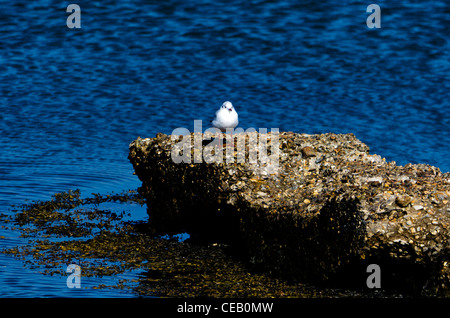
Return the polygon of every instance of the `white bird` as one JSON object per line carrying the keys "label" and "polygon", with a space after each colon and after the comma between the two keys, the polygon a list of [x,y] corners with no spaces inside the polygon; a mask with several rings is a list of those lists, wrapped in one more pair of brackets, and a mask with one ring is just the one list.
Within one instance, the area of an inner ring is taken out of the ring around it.
{"label": "white bird", "polygon": [[233,128],[233,129],[239,124],[238,115],[233,106],[231,102],[227,101],[222,104],[222,106],[216,111],[215,115],[215,119],[211,121],[213,126],[220,129],[222,132],[226,132],[227,127],[228,128]]}

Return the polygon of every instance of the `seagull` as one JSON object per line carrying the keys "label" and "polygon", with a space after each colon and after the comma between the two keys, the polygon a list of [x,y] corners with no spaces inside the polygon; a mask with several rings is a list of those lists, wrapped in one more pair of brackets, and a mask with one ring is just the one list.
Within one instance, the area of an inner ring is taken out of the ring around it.
{"label": "seagull", "polygon": [[[233,128],[233,129],[239,124],[238,115],[233,106],[231,102],[227,101],[222,104],[222,106],[216,111],[215,115],[215,119],[211,121],[212,125],[220,130],[225,133],[227,128]],[[231,135],[232,137],[232,132]]]}
{"label": "seagull", "polygon": [[238,115],[233,106],[231,102],[227,101],[222,104],[222,106],[216,111],[215,115],[215,119],[211,121],[213,126],[220,129],[222,132],[226,132],[227,127],[228,128],[233,128],[233,129],[239,124]]}

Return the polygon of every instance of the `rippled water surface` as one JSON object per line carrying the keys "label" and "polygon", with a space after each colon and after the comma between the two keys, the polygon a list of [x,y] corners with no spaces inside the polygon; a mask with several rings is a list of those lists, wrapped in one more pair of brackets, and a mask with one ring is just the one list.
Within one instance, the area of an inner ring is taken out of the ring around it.
{"label": "rippled water surface", "polygon": [[[170,133],[179,126],[193,130],[193,119],[202,119],[206,124],[224,100],[232,101],[240,115],[240,127],[271,128],[302,133],[353,133],[376,153],[401,165],[408,163],[428,163],[450,172],[450,102],[450,66],[449,55],[450,5],[447,0],[435,1],[400,0],[393,3],[381,2],[381,29],[369,29],[366,24],[368,2],[360,1],[137,1],[77,1],[81,8],[81,29],[69,29],[66,25],[66,4],[59,1],[21,1],[0,1],[0,97],[0,213],[8,213],[10,205],[24,203],[28,200],[47,200],[53,193],[77,188],[87,194],[136,188],[139,184],[127,159],[128,144],[137,137],[152,137],[158,132]],[[131,295],[119,290],[68,290],[64,277],[45,276],[24,266],[20,260],[0,254],[0,296],[41,297],[69,296],[124,297]],[[0,230],[1,246],[12,246],[22,243],[15,232]]]}

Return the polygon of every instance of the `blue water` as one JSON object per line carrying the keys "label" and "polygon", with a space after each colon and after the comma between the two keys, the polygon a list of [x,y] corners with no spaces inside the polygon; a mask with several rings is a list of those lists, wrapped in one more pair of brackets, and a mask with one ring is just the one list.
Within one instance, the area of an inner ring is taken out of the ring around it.
{"label": "blue water", "polygon": [[[53,193],[79,188],[84,194],[118,191],[138,187],[139,183],[127,158],[129,143],[137,137],[152,137],[158,132],[170,133],[177,127],[193,128],[193,119],[205,120],[204,129],[218,107],[226,100],[232,101],[239,114],[241,128],[271,128],[302,133],[353,133],[376,153],[400,165],[408,163],[427,163],[438,167],[444,172],[450,171],[450,74],[450,5],[447,0],[423,1],[413,0],[377,1],[381,8],[381,29],[368,29],[366,7],[376,1],[180,1],[73,1],[81,6],[81,29],[69,29],[66,25],[68,1],[4,1],[0,3],[0,213],[12,213],[9,205],[49,199]],[[93,290],[87,282],[82,290],[67,289],[64,277],[44,276],[12,257],[0,253],[0,296],[41,297],[123,297],[134,296],[122,290]],[[16,232],[0,230],[0,246],[14,246],[23,243]]]}

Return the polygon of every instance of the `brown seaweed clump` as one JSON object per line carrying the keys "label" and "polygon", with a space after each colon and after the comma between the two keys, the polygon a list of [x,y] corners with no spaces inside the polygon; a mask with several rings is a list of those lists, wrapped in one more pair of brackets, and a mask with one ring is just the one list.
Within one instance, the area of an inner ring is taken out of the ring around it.
{"label": "brown seaweed clump", "polygon": [[[205,153],[206,145],[199,149],[196,143],[197,133],[190,134],[192,143],[180,143],[180,137],[158,134],[155,138],[137,139],[130,144],[129,158],[143,185],[137,190],[146,198],[150,223],[162,232],[187,232],[195,237],[230,244],[258,268],[286,277],[314,283],[325,282],[340,286],[355,285],[360,286],[366,283],[368,264],[379,264],[383,274],[383,286],[397,290],[407,290],[419,295],[448,295],[450,286],[450,252],[449,237],[450,215],[450,174],[441,172],[438,168],[423,164],[399,166],[369,152],[369,148],[352,134],[341,135],[332,133],[311,135],[282,132],[278,135],[247,132],[241,134],[245,141],[245,161],[239,161],[238,142]],[[278,154],[275,158],[250,162],[251,139],[266,140],[269,155]],[[223,152],[222,158],[235,157],[234,161],[221,161],[208,160],[209,156]],[[174,152],[196,160],[189,162],[174,162]],[[274,159],[278,165],[274,171]]]}

